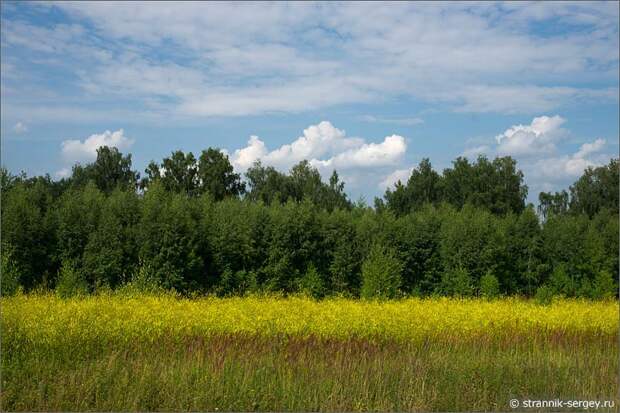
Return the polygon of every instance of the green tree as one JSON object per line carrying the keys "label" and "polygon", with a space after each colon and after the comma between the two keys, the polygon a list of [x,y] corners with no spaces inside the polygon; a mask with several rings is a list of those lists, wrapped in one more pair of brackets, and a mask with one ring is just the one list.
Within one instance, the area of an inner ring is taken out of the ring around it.
{"label": "green tree", "polygon": [[610,272],[604,270],[599,272],[595,278],[592,290],[592,298],[598,299],[611,298],[618,294],[618,288],[616,283]]}
{"label": "green tree", "polygon": [[442,275],[441,291],[448,295],[463,297],[471,297],[474,293],[473,281],[466,269],[461,267],[446,270]]}
{"label": "green tree", "polygon": [[10,256],[11,266],[21,286],[28,290],[46,282],[46,277],[51,277],[54,270],[53,260],[55,244],[53,223],[48,214],[53,202],[47,188],[41,181],[31,185],[23,181],[18,181],[11,189],[2,193],[2,248],[11,251]]}
{"label": "green tree", "polygon": [[147,277],[154,280],[165,289],[174,289],[181,292],[197,290],[205,285],[204,262],[198,229],[199,217],[199,207],[185,193],[176,194],[168,192],[159,183],[151,186],[145,195],[141,207],[141,214],[137,239],[139,244],[139,257],[140,265],[151,272]]}
{"label": "green tree", "polygon": [[90,234],[83,255],[84,270],[86,277],[92,285],[114,287],[130,280],[132,275],[137,269],[138,256],[137,251],[136,235],[140,214],[139,200],[135,192],[122,191],[118,188],[107,198],[102,206],[97,229]]}
{"label": "green tree", "polygon": [[71,180],[73,185],[78,186],[82,186],[86,185],[88,181],[93,181],[99,190],[108,194],[118,187],[125,190],[134,189],[139,179],[139,174],[131,169],[131,154],[124,156],[114,147],[102,146],[97,149],[97,157],[94,163],[83,166],[78,164],[74,166]]}
{"label": "green tree", "polygon": [[353,218],[349,212],[344,210],[337,209],[329,213],[325,212],[322,216],[322,229],[323,251],[325,251],[324,261],[319,265],[320,271],[327,274],[329,278],[323,283],[329,286],[330,291],[337,293],[354,293],[358,291],[360,283],[360,269],[361,255],[357,243],[355,224]]}
{"label": "green tree", "polygon": [[570,212],[576,214],[585,214],[591,217],[603,209],[608,209],[612,211],[617,215],[619,210],[619,195],[618,191],[619,183],[619,163],[618,159],[612,159],[608,165],[595,168],[590,167],[585,170],[583,175],[570,187]]}
{"label": "green tree", "polygon": [[443,170],[443,199],[458,208],[462,208],[466,204],[471,204],[477,207],[483,208],[495,214],[505,214],[510,212],[519,213],[525,208],[525,200],[527,196],[527,187],[523,182],[523,173],[517,169],[515,160],[510,157],[495,158],[491,163],[485,156],[479,156],[476,162],[472,164],[465,158],[459,157],[453,163],[453,167]]}
{"label": "green tree", "polygon": [[563,191],[552,193],[540,192],[539,197],[539,203],[538,210],[543,220],[545,220],[552,215],[562,215],[568,212],[569,198],[568,194],[564,189]]}
{"label": "green tree", "polygon": [[60,261],[69,260],[78,272],[82,269],[82,256],[91,234],[97,230],[101,208],[105,201],[105,198],[101,191],[95,186],[94,182],[90,182],[83,188],[74,188],[64,193],[59,200],[58,207],[56,211],[58,250],[58,257]]}
{"label": "green tree", "polygon": [[440,234],[442,217],[441,212],[434,207],[429,205],[417,212],[409,214],[400,218],[396,225],[400,229],[396,230],[397,240],[397,248],[401,259],[404,264],[403,275],[403,290],[410,293],[417,292],[423,294],[429,294],[434,292],[438,289],[443,269],[443,264],[441,254]]}
{"label": "green tree", "polygon": [[89,294],[89,287],[87,282],[84,278],[83,272],[78,268],[72,260],[68,259],[63,261],[60,269],[56,286],[56,293],[62,298],[67,298],[75,296],[81,296]]}
{"label": "green tree", "polygon": [[441,239],[441,254],[445,273],[452,274],[461,270],[466,271],[471,279],[471,285],[477,285],[481,277],[488,271],[495,273],[501,270],[501,235],[498,229],[498,219],[487,211],[467,205],[460,211],[447,212],[442,216]]}
{"label": "green tree", "polygon": [[324,252],[319,223],[317,216],[317,209],[309,199],[305,199],[302,203],[297,203],[290,201],[283,205],[273,204],[269,209],[270,216],[268,256],[264,270],[268,289],[288,292],[297,291],[299,278],[304,274],[311,263],[318,268],[320,263],[324,261],[323,256]]}
{"label": "green tree", "polygon": [[229,161],[228,157],[219,150],[213,148],[209,148],[203,151],[199,159],[197,175],[199,190],[200,193],[208,193],[212,196],[214,200],[218,201],[228,197],[236,197],[244,193],[245,187],[244,183],[241,182],[239,174],[233,173],[233,168]]}
{"label": "green tree", "polygon": [[480,295],[488,299],[495,298],[500,295],[500,287],[498,279],[492,273],[488,272],[480,278]]}
{"label": "green tree", "polygon": [[20,290],[20,273],[13,260],[14,250],[10,244],[3,242],[1,246],[0,255],[0,296],[9,296],[14,294]]}
{"label": "green tree", "polygon": [[247,199],[254,201],[261,201],[268,205],[274,202],[284,203],[292,196],[293,188],[288,176],[279,172],[274,168],[270,166],[264,167],[259,159],[246,172],[246,176],[250,190],[247,194]]}
{"label": "green tree", "polygon": [[322,298],[326,292],[326,288],[324,280],[322,276],[318,272],[316,267],[311,263],[303,276],[299,281],[299,291],[311,297],[316,298]]}
{"label": "green tree", "polygon": [[554,269],[549,279],[549,284],[553,291],[557,295],[561,295],[570,297],[575,295],[577,288],[574,278],[568,274],[567,269],[565,265],[557,265]]}
{"label": "green tree", "polygon": [[364,261],[362,265],[362,277],[361,296],[368,299],[373,298],[381,298],[385,299],[394,298],[398,295],[402,282],[401,275],[403,264],[398,258],[396,252],[379,244],[375,244],[371,249],[369,254]]}
{"label": "green tree", "polygon": [[165,190],[176,193],[183,193],[187,195],[195,195],[199,193],[198,165],[192,151],[186,154],[182,151],[178,150],[173,152],[170,157],[164,158],[161,165],[151,161],[145,170],[146,176],[141,182],[141,187],[147,189],[156,182],[159,182]]}

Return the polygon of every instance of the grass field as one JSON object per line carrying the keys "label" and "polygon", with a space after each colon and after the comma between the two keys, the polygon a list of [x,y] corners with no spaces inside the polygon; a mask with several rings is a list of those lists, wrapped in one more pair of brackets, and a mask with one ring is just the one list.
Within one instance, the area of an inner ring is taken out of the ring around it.
{"label": "grass field", "polygon": [[301,298],[279,298],[181,299],[170,296],[101,295],[80,299],[61,300],[53,296],[37,295],[2,298],[2,410],[221,410],[400,411],[510,410],[509,399],[613,400],[618,406],[618,301],[597,302],[561,300],[545,307],[526,300],[508,299],[493,301],[445,299],[412,299],[383,302],[372,302],[338,299],[318,301]]}

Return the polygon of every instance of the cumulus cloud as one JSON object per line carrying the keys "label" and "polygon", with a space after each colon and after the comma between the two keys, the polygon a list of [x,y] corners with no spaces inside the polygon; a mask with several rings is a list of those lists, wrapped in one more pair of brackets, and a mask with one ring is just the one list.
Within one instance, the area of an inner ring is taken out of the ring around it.
{"label": "cumulus cloud", "polygon": [[566,139],[571,133],[561,127],[567,120],[558,115],[552,116],[543,115],[535,118],[528,124],[513,125],[495,137],[494,142],[466,149],[462,154],[472,158],[481,153],[491,156],[501,156],[508,155],[514,157],[518,162],[519,167],[525,174],[530,191],[531,200],[535,202],[537,194],[541,191],[559,190],[571,184],[586,168],[599,166],[608,162],[611,157],[618,156],[605,150],[607,143],[606,139],[598,138],[582,143],[578,150],[567,151]]}
{"label": "cumulus cloud", "polygon": [[407,182],[414,168],[408,168],[406,169],[398,169],[393,172],[385,177],[378,185],[381,190],[384,190],[392,187],[399,181],[404,184]]}
{"label": "cumulus cloud", "polygon": [[310,162],[318,167],[331,168],[341,168],[383,166],[386,166],[398,161],[403,156],[406,151],[406,143],[404,137],[397,135],[392,135],[384,138],[383,142],[379,143],[368,143],[356,148],[350,149],[336,155],[326,160],[320,160],[314,159]]}
{"label": "cumulus cloud", "polygon": [[263,140],[256,136],[251,136],[246,146],[233,152],[230,157],[233,165],[239,170],[245,170],[257,160],[261,160],[263,163],[285,169],[302,160],[308,160],[314,166],[320,169],[334,168],[343,169],[388,165],[398,160],[406,152],[406,143],[403,137],[396,135],[389,136],[379,143],[367,143],[361,138],[347,136],[345,131],[337,128],[327,121],[323,121],[316,125],[311,125],[303,131],[303,135],[299,137],[292,142],[270,151]]}
{"label": "cumulus cloud", "polygon": [[485,154],[489,154],[492,150],[492,148],[488,145],[479,145],[479,146],[468,148],[467,149],[463,151],[462,156],[469,158],[476,158],[479,156],[477,155]]}
{"label": "cumulus cloud", "polygon": [[65,167],[56,172],[56,177],[59,178],[66,178],[70,176],[71,174],[71,169],[67,167]]}
{"label": "cumulus cloud", "polygon": [[556,141],[563,136],[565,132],[559,127],[566,121],[561,116],[556,115],[551,117],[547,116],[542,116],[534,118],[530,125],[515,125],[510,128],[495,138],[498,144],[497,152],[501,154],[516,155],[523,155],[545,153],[553,152],[556,148]]}
{"label": "cumulus cloud", "polygon": [[28,129],[27,125],[21,122],[21,121],[19,122],[18,122],[14,125],[13,130],[16,134],[20,134],[24,133],[28,131]]}
{"label": "cumulus cloud", "polygon": [[265,143],[261,140],[256,135],[252,135],[249,140],[247,146],[241,149],[237,149],[230,158],[232,163],[237,169],[244,170],[248,169],[255,161],[264,158],[268,153]]}
{"label": "cumulus cloud", "polygon": [[579,158],[583,158],[591,154],[599,152],[605,145],[606,141],[600,138],[593,141],[595,142],[582,144],[579,151],[574,154],[574,157]]}
{"label": "cumulus cloud", "polygon": [[607,162],[610,156],[600,153],[605,146],[606,141],[600,138],[590,143],[585,143],[581,145],[578,151],[573,154],[557,156],[539,159],[535,161],[532,169],[532,176],[555,180],[565,178],[575,178],[581,175],[586,168],[594,166],[599,166]]}
{"label": "cumulus cloud", "polygon": [[134,140],[124,135],[124,130],[120,128],[117,132],[106,131],[100,134],[94,134],[90,136],[83,141],[77,140],[66,140],[62,142],[61,147],[62,155],[65,160],[70,162],[89,161],[96,159],[96,152],[99,147],[104,146],[115,147],[121,150],[130,148],[133,144]]}

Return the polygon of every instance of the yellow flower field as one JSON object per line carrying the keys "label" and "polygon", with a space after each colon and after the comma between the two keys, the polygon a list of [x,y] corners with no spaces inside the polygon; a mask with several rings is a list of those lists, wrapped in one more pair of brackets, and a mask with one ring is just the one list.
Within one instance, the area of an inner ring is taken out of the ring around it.
{"label": "yellow flower field", "polygon": [[376,302],[342,299],[329,299],[321,301],[298,297],[288,298],[267,298],[263,297],[182,299],[167,295],[130,297],[118,295],[103,295],[77,299],[64,300],[51,295],[37,296],[20,296],[2,299],[2,324],[5,334],[16,333],[31,340],[51,343],[73,337],[88,340],[102,339],[116,341],[155,340],[164,335],[168,337],[205,336],[228,334],[313,336],[343,339],[353,337],[410,340],[438,336],[461,338],[476,337],[480,335],[504,336],[508,334],[528,334],[533,331],[574,335],[583,334],[615,335],[618,331],[618,301],[591,302],[583,300],[558,300],[548,306],[541,306],[533,302],[514,298],[492,301],[440,298]]}
{"label": "yellow flower field", "polygon": [[555,396],[618,402],[618,301],[557,300],[545,307],[533,301],[513,298],[492,301],[440,298],[399,300],[379,302],[333,298],[320,301],[299,297],[181,298],[170,295],[133,295],[115,293],[62,300],[53,295],[21,295],[1,299],[2,379],[1,407],[10,411],[396,411],[507,411],[509,400]]}

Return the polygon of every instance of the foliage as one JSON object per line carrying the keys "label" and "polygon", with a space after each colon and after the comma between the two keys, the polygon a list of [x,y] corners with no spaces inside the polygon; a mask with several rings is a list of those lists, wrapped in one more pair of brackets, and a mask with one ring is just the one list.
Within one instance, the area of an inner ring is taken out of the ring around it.
{"label": "foliage", "polygon": [[75,263],[68,259],[65,259],[61,266],[56,288],[56,292],[60,298],[67,298],[75,296],[82,296],[88,294],[88,285],[84,277],[80,272]]}
{"label": "foliage", "polygon": [[371,249],[368,255],[362,265],[362,277],[361,296],[368,299],[373,298],[394,298],[398,295],[402,282],[401,274],[403,267],[402,263],[397,257],[396,252],[377,243]]}
{"label": "foliage", "polygon": [[[101,147],[94,163],[76,166],[71,177],[54,182],[49,176],[28,177],[1,170],[3,271],[7,280],[4,289],[14,290],[14,280],[25,292],[56,287],[58,275],[77,273],[89,291],[99,293],[131,283],[139,290],[144,275],[145,289],[175,290],[186,295],[212,293],[228,296],[267,291],[288,294],[303,292],[312,296],[437,295],[523,295],[531,297],[548,288],[550,294],[596,298],[617,296],[616,281],[605,274],[619,274],[619,225],[617,204],[611,187],[618,186],[617,159],[606,166],[586,170],[568,192],[540,195],[539,216],[533,205],[523,205],[527,190],[522,175],[511,158],[477,159],[474,163],[460,157],[440,175],[426,158],[413,170],[406,184],[399,183],[376,202],[376,209],[348,200],[338,173],[334,170],[326,183],[311,162],[301,161],[286,174],[257,162],[245,173],[246,183],[233,169],[227,156],[216,148],[207,148],[197,160],[192,153],[176,151],[158,163],[150,163],[138,189],[138,173],[131,170],[131,156],[121,154],[117,149]],[[394,273],[376,263],[386,261]]]}
{"label": "foliage", "polygon": [[310,297],[317,298],[321,298],[325,295],[326,289],[324,280],[318,272],[314,265],[310,265],[306,272],[300,280],[299,283],[299,291],[306,295]]}
{"label": "foliage", "polygon": [[70,182],[72,186],[81,187],[90,182],[94,183],[99,190],[108,194],[117,188],[124,190],[135,189],[139,179],[139,174],[131,170],[131,154],[124,156],[119,152],[117,148],[111,147],[103,146],[97,149],[97,157],[94,163],[84,166],[78,164],[73,167]]}
{"label": "foliage", "polygon": [[467,270],[462,267],[459,267],[448,270],[446,270],[442,276],[441,289],[445,294],[460,297],[471,297],[474,293],[474,287],[470,276]]}
{"label": "foliage", "polygon": [[0,259],[0,296],[9,296],[17,293],[20,289],[19,270],[15,267],[15,262],[12,258],[14,251],[12,247],[6,243],[1,244]]}
{"label": "foliage", "polygon": [[445,202],[459,209],[468,204],[487,210],[494,214],[519,213],[525,208],[525,199],[527,195],[527,187],[523,183],[523,173],[517,169],[515,160],[510,157],[495,158],[491,163],[485,156],[481,156],[472,164],[467,158],[459,157],[453,163],[453,167],[445,169],[441,175],[434,171],[428,159],[423,159],[417,168],[413,170],[411,175],[406,185],[398,182],[394,190],[388,189],[384,196],[386,207],[397,215],[403,215],[413,210],[417,210],[426,204],[434,204]]}
{"label": "foliage", "polygon": [[549,305],[552,301],[555,294],[552,288],[546,285],[543,285],[538,288],[535,296],[536,300],[536,302],[542,305]]}
{"label": "foliage", "polygon": [[500,291],[500,287],[498,279],[492,273],[488,272],[480,278],[480,286],[479,291],[481,296],[487,298],[495,298],[499,295]]}
{"label": "foliage", "polygon": [[591,294],[592,298],[597,299],[611,298],[616,295],[618,288],[610,272],[603,270],[598,273],[594,281]]}

